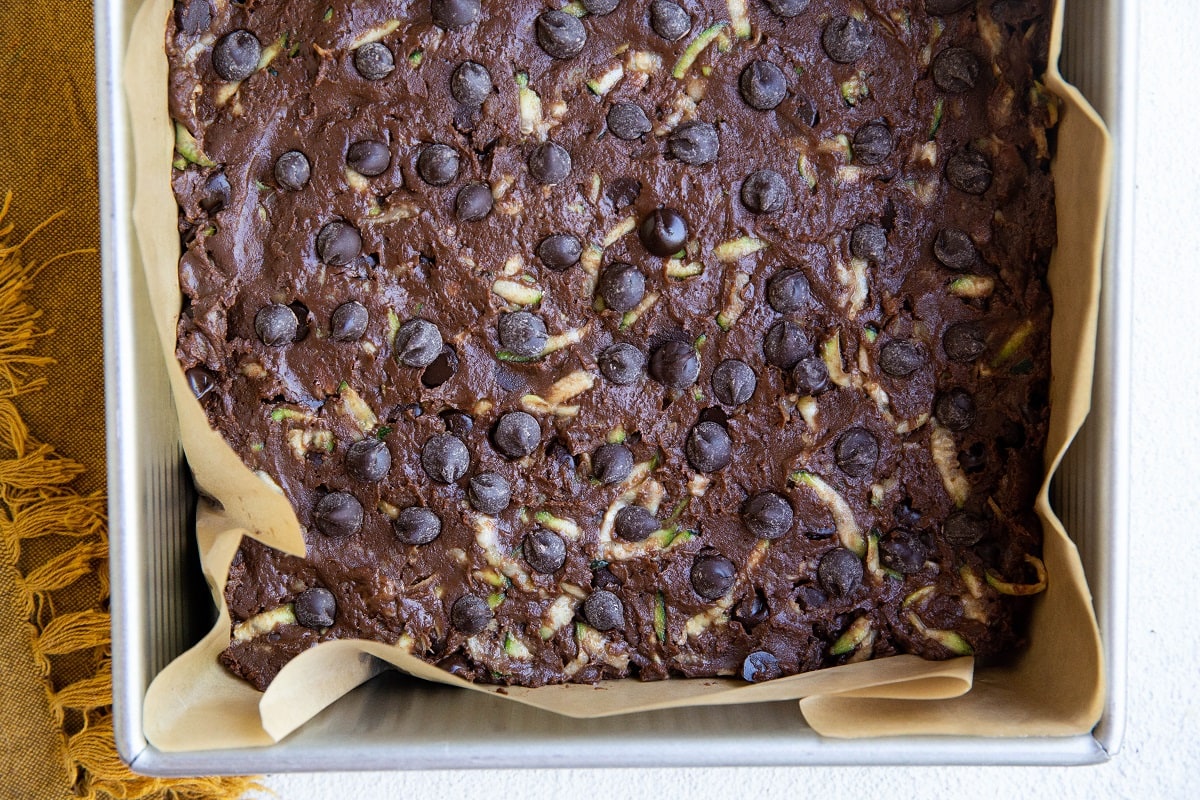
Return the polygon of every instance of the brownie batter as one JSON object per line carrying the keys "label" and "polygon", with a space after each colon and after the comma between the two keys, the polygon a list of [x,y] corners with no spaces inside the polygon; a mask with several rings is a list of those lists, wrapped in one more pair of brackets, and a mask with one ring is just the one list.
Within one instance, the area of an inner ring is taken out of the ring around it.
{"label": "brownie batter", "polygon": [[1044,278],[1055,235],[1051,158],[1057,103],[1042,87],[1050,25],[1045,0],[978,2],[871,0],[585,0],[581,2],[179,0],[167,28],[183,290],[177,355],[210,421],[253,471],[295,505],[308,555],[292,558],[247,539],[234,560],[226,592],[234,626],[223,664],[261,689],[295,655],[323,640],[360,637],[395,644],[470,680],[532,686],[625,677],[740,675],[751,682],[896,653],[1001,659],[1019,645],[1029,596],[1044,587],[1035,503],[1048,418],[1050,299]]}

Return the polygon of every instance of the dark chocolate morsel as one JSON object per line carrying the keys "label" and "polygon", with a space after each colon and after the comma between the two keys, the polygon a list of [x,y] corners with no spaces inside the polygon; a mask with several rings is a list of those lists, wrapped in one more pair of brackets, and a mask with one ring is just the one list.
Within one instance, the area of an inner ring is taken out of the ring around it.
{"label": "dark chocolate morsel", "polygon": [[335,341],[358,341],[364,334],[369,322],[369,312],[364,305],[356,301],[348,301],[336,307],[330,319],[330,338]]}
{"label": "dark chocolate morsel", "polygon": [[942,536],[950,545],[958,547],[968,547],[976,544],[983,539],[988,532],[988,523],[982,516],[966,511],[956,511],[947,516],[942,526]]}
{"label": "dark chocolate morsel", "polygon": [[469,482],[467,495],[470,503],[475,509],[482,513],[492,515],[497,514],[507,508],[511,500],[511,488],[508,480],[498,473],[492,472],[483,472],[472,477]]}
{"label": "dark chocolate morsel", "polygon": [[348,264],[360,255],[362,243],[361,237],[357,229],[347,222],[336,220],[323,226],[318,233],[316,244],[318,255],[321,261],[331,266],[340,266]]}
{"label": "dark chocolate morsel", "polygon": [[296,338],[299,326],[299,322],[294,312],[289,306],[273,303],[263,307],[257,312],[254,323],[256,335],[264,345],[275,347],[292,343]]}
{"label": "dark chocolate morsel", "polygon": [[642,374],[645,359],[641,351],[636,347],[627,343],[616,343],[606,348],[600,355],[598,359],[599,368],[603,376],[609,381],[617,385],[628,385],[638,380]]}
{"label": "dark chocolate morsel", "polygon": [[493,618],[493,614],[485,599],[479,597],[475,595],[467,594],[457,599],[451,607],[450,620],[453,627],[465,635],[471,636],[484,630]]}
{"label": "dark chocolate morsel", "polygon": [[470,461],[470,455],[464,443],[458,438],[450,434],[434,434],[424,443],[421,458],[423,468],[429,478],[439,483],[450,484],[460,479],[467,471]]}
{"label": "dark chocolate morsel", "polygon": [[920,347],[913,342],[904,340],[897,340],[888,343],[881,348],[879,359],[879,363],[882,370],[891,377],[900,378],[908,377],[921,367],[925,360]]}
{"label": "dark chocolate morsel", "polygon": [[748,654],[743,663],[741,675],[744,681],[755,683],[772,680],[782,676],[783,671],[776,657],[767,651],[755,651]]}
{"label": "dark chocolate morsel", "polygon": [[460,160],[458,152],[453,148],[444,144],[437,143],[423,146],[417,161],[417,171],[422,180],[428,184],[435,186],[442,186],[448,184],[457,178],[459,170]]}
{"label": "dark chocolate morsel", "polygon": [[863,577],[863,564],[855,554],[845,548],[837,548],[826,553],[819,561],[817,571],[818,581],[827,594],[843,597],[849,594],[860,585]]}
{"label": "dark chocolate morsel", "polygon": [[394,57],[390,49],[385,45],[379,42],[371,42],[361,46],[354,51],[354,65],[357,72],[366,80],[375,81],[385,78],[394,71],[395,66]]}
{"label": "dark chocolate morsel", "polygon": [[522,550],[526,561],[535,571],[544,574],[553,573],[564,565],[566,557],[566,545],[558,534],[548,530],[539,528],[526,536],[523,541]]}
{"label": "dark chocolate morsel", "polygon": [[853,477],[863,477],[869,475],[874,469],[880,454],[878,442],[870,432],[860,427],[856,427],[848,430],[839,438],[835,446],[835,460],[840,470]]}
{"label": "dark chocolate morsel", "polygon": [[986,333],[979,323],[968,321],[954,324],[948,327],[943,336],[942,345],[947,357],[954,361],[971,363],[983,354],[987,348]]}
{"label": "dark chocolate morsel", "polygon": [[823,359],[814,355],[810,355],[800,359],[793,368],[792,375],[796,391],[799,395],[815,396],[829,387],[829,376],[828,369]]}
{"label": "dark chocolate morsel", "polygon": [[317,529],[323,534],[330,537],[344,537],[357,533],[362,527],[364,515],[362,505],[354,496],[344,492],[332,492],[323,496],[314,509],[314,522]]}
{"label": "dark chocolate morsel", "polygon": [[211,25],[212,15],[212,10],[209,0],[176,0],[174,8],[175,21],[178,31],[188,35],[194,35],[206,29]]}
{"label": "dark chocolate morsel", "polygon": [[495,88],[489,71],[482,65],[473,61],[464,61],[457,66],[451,75],[450,84],[451,95],[458,103],[471,108],[480,107]]}
{"label": "dark chocolate morsel", "polygon": [[961,10],[967,6],[973,4],[976,0],[925,0],[925,8],[928,14],[939,15],[951,14]]}
{"label": "dark chocolate morsel", "polygon": [[812,352],[812,346],[799,326],[787,320],[783,320],[773,324],[764,337],[763,347],[765,359],[768,363],[786,370],[790,369],[804,357]]}
{"label": "dark chocolate morsel", "polygon": [[868,122],[858,128],[852,142],[853,162],[869,165],[875,165],[884,161],[893,151],[895,142],[891,130],[884,122]]}
{"label": "dark chocolate morsel", "polygon": [[470,222],[482,220],[491,212],[493,205],[493,196],[489,187],[482,183],[468,183],[458,191],[455,201],[455,212],[458,219],[465,222]]}
{"label": "dark chocolate morsel", "polygon": [[986,155],[975,150],[961,149],[951,154],[947,160],[945,170],[946,179],[954,187],[968,194],[981,195],[990,187],[993,175],[991,162]]}
{"label": "dark chocolate morsel", "polygon": [[627,141],[637,140],[652,130],[652,125],[644,110],[634,102],[619,102],[613,104],[609,109],[606,116],[606,123],[609,131],[618,138]]}
{"label": "dark chocolate morsel", "polygon": [[582,244],[578,238],[569,234],[553,234],[542,240],[537,246],[536,254],[545,266],[557,271],[566,270],[578,262],[582,253]]}
{"label": "dark chocolate morsel", "polygon": [[294,601],[294,615],[298,624],[311,629],[327,628],[333,625],[336,617],[336,601],[334,595],[327,589],[319,587],[314,587],[301,592]]}
{"label": "dark chocolate morsel", "polygon": [[620,209],[633,204],[639,198],[642,188],[642,183],[636,179],[624,177],[618,177],[609,181],[604,190],[604,196],[615,209]]}
{"label": "dark chocolate morsel", "polygon": [[561,10],[550,10],[538,15],[535,24],[536,38],[539,45],[547,54],[556,59],[567,59],[578,55],[583,49],[586,43],[587,35],[586,30],[579,19]]}
{"label": "dark chocolate morsel", "polygon": [[774,492],[763,492],[749,498],[741,507],[741,519],[746,528],[757,537],[770,540],[780,538],[791,529],[795,517],[791,504],[782,496]]}
{"label": "dark chocolate morsel", "polygon": [[720,424],[710,421],[697,423],[690,431],[685,444],[685,456],[690,466],[698,472],[706,473],[717,472],[727,467],[732,458],[732,441],[727,431]]}
{"label": "dark chocolate morsel", "polygon": [[959,272],[967,272],[977,263],[978,252],[974,243],[966,232],[957,228],[945,228],[938,233],[934,241],[933,252],[938,261],[949,269]]}
{"label": "dark chocolate morsel", "polygon": [[592,457],[592,476],[603,484],[613,484],[622,482],[628,478],[634,465],[633,456],[628,447],[618,443],[607,443],[597,448]]}
{"label": "dark chocolate morsel", "polygon": [[531,358],[540,355],[545,347],[548,337],[545,325],[540,316],[526,311],[501,314],[497,326],[498,340],[502,349],[522,358]]}
{"label": "dark chocolate morsel", "polygon": [[692,21],[690,16],[684,8],[671,0],[654,0],[650,7],[650,16],[651,26],[655,33],[667,41],[675,41],[681,38],[691,29]]}
{"label": "dark chocolate morsel", "polygon": [[390,153],[386,144],[382,142],[373,140],[362,140],[354,143],[347,149],[346,162],[349,167],[362,175],[370,177],[382,174],[389,166],[391,159]]}
{"label": "dark chocolate morsel", "polygon": [[481,0],[431,0],[431,10],[433,21],[437,26],[447,30],[454,30],[463,28],[477,21],[480,15],[481,7]]}
{"label": "dark chocolate morsel", "polygon": [[645,277],[634,265],[623,263],[614,263],[607,267],[601,274],[597,284],[597,293],[607,308],[620,313],[631,311],[642,301],[645,291]]}
{"label": "dark chocolate morsel", "polygon": [[732,561],[722,555],[710,552],[698,556],[694,561],[690,571],[690,582],[697,595],[706,600],[711,601],[719,599],[728,593],[736,581],[737,571]]}
{"label": "dark chocolate morsel", "polygon": [[974,400],[971,394],[962,388],[954,388],[939,395],[935,404],[935,416],[938,422],[951,431],[960,432],[964,431],[971,427],[975,421],[976,411]]}
{"label": "dark chocolate morsel", "polygon": [[652,513],[643,507],[635,505],[630,505],[622,508],[616,515],[614,525],[614,531],[620,539],[633,542],[643,541],[660,528],[658,521]]}
{"label": "dark chocolate morsel", "polygon": [[783,210],[786,206],[790,192],[784,177],[774,170],[758,170],[747,177],[743,182],[740,189],[740,198],[743,205],[751,212],[757,214],[773,213]]}
{"label": "dark chocolate morsel", "polygon": [[925,562],[927,554],[926,548],[917,535],[907,529],[896,529],[879,543],[880,562],[885,567],[905,575],[913,574],[920,571]]}
{"label": "dark chocolate morsel", "polygon": [[357,480],[367,482],[375,482],[385,479],[391,467],[391,454],[385,442],[376,438],[371,437],[354,442],[347,448],[344,460],[346,471]]}
{"label": "dark chocolate morsel", "polygon": [[834,17],[825,27],[821,38],[822,46],[829,58],[838,63],[852,63],[865,55],[872,41],[872,30],[869,24],[849,16]]}
{"label": "dark chocolate morsel", "polygon": [[618,7],[620,0],[582,0],[582,4],[584,8],[590,15],[597,16],[602,16],[613,12]]}
{"label": "dark chocolate morsel", "polygon": [[760,60],[756,60],[747,65],[742,71],[739,77],[739,91],[746,104],[757,110],[772,110],[782,102],[787,93],[787,83],[783,71],[772,62]]}
{"label": "dark chocolate morsel", "polygon": [[236,30],[219,39],[212,50],[212,61],[214,69],[221,78],[227,81],[242,81],[249,77],[257,70],[262,51],[261,44],[254,34],[246,30]]}
{"label": "dark chocolate morsel", "polygon": [[544,142],[536,147],[529,156],[527,164],[531,176],[541,184],[554,185],[565,181],[570,173],[572,162],[569,152],[562,146],[554,142]]}
{"label": "dark chocolate morsel", "polygon": [[664,386],[674,389],[684,389],[694,384],[699,376],[700,362],[696,349],[691,343],[677,340],[669,340],[654,350],[650,358],[648,371],[651,377]]}
{"label": "dark chocolate morsel", "polygon": [[693,166],[708,164],[717,159],[719,148],[719,138],[715,126],[709,123],[698,121],[692,121],[679,126],[668,136],[667,147],[671,155],[677,159]]}
{"label": "dark chocolate morsel", "polygon": [[196,399],[201,399],[211,391],[215,386],[215,382],[211,373],[206,369],[202,367],[194,367],[187,370],[185,374],[189,387]]}
{"label": "dark chocolate morsel", "polygon": [[933,79],[938,88],[950,93],[962,93],[974,88],[980,76],[981,64],[977,56],[969,50],[959,47],[951,47],[938,54],[934,59],[932,66]]}
{"label": "dark chocolate morsel", "polygon": [[591,626],[599,631],[604,632],[622,627],[624,623],[624,608],[621,599],[613,592],[600,588],[587,597],[583,605],[584,617]]}
{"label": "dark chocolate morsel", "polygon": [[872,223],[861,223],[854,228],[851,234],[850,249],[851,253],[854,257],[878,263],[884,261],[887,245],[887,235],[883,228]]}
{"label": "dark chocolate morsel", "polygon": [[828,599],[825,593],[815,586],[811,585],[802,585],[796,589],[795,599],[797,604],[802,611],[811,611],[820,608],[826,604]]}
{"label": "dark chocolate morsel", "polygon": [[639,238],[643,245],[650,253],[662,257],[672,256],[683,248],[687,241],[688,229],[686,221],[678,211],[670,208],[657,208],[644,219],[639,227]]}
{"label": "dark chocolate morsel", "polygon": [[798,269],[785,269],[775,274],[769,281],[767,287],[767,295],[768,303],[775,312],[782,314],[789,314],[803,309],[808,303],[810,299],[810,287],[807,279]]}
{"label": "dark chocolate morsel", "polygon": [[290,190],[298,190],[304,187],[310,179],[311,171],[310,163],[305,155],[299,151],[292,150],[284,153],[278,158],[274,167],[274,176],[276,181],[282,188]]}
{"label": "dark chocolate morsel", "polygon": [[785,19],[797,16],[809,7],[810,0],[766,0],[766,4],[775,15]]}
{"label": "dark chocolate morsel", "polygon": [[711,375],[711,385],[714,396],[720,404],[732,406],[741,405],[750,400],[757,386],[757,376],[753,369],[743,361],[736,359],[726,359],[719,363]]}
{"label": "dark chocolate morsel", "polygon": [[742,625],[745,630],[750,631],[756,626],[767,621],[770,615],[770,610],[765,597],[760,589],[741,599],[733,610],[732,619]]}
{"label": "dark chocolate morsel", "polygon": [[492,433],[492,440],[497,450],[506,457],[513,459],[523,458],[533,452],[538,446],[541,436],[540,426],[535,418],[523,411],[514,411],[503,414],[498,420]]}
{"label": "dark chocolate morsel", "polygon": [[441,353],[444,345],[440,331],[434,324],[424,319],[416,318],[403,323],[397,331],[393,347],[396,360],[407,367],[424,368],[433,363]]}

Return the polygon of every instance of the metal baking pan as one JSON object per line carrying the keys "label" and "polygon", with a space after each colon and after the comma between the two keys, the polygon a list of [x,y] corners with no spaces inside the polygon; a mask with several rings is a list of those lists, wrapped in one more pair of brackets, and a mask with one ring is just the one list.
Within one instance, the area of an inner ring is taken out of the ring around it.
{"label": "metal baking pan", "polygon": [[130,221],[132,169],[130,130],[120,78],[128,31],[140,0],[98,0],[95,4],[100,179],[103,246],[114,714],[117,750],[137,772],[160,776],[330,770],[508,767],[759,765],[1085,764],[1106,761],[1121,747],[1125,717],[1128,516],[1130,327],[1136,19],[1136,0],[1073,0],[1067,4],[1062,70],[1107,120],[1117,143],[1114,189],[1104,266],[1104,283],[1092,413],[1061,467],[1053,488],[1054,505],[1079,547],[1095,601],[1106,653],[1108,696],[1103,719],[1089,736],[1013,739],[914,737],[845,741],[823,739],[805,726],[794,703],[670,710],[602,720],[576,720],[387,673],[362,686],[275,746],[234,751],[163,753],[147,743],[142,730],[143,697],[150,680],[166,663],[201,637],[211,624],[212,602],[199,573],[190,523],[195,498],[182,455],[164,366],[158,349]]}

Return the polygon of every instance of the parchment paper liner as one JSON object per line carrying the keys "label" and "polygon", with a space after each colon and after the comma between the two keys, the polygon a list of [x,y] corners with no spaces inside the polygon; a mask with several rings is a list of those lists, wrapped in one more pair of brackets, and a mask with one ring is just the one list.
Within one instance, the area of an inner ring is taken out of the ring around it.
{"label": "parchment paper liner", "polygon": [[1062,27],[1061,1],[1056,7],[1046,86],[1063,100],[1053,172],[1057,187],[1058,247],[1050,264],[1049,281],[1055,307],[1052,334],[1051,420],[1046,451],[1046,477],[1036,503],[1045,536],[1043,556],[1049,577],[1049,588],[1036,599],[1028,648],[1012,667],[980,669],[974,676],[971,657],[933,663],[906,655],[837,667],[755,685],[727,679],[679,679],[650,683],[629,680],[604,682],[602,693],[589,686],[509,687],[499,696],[495,688],[467,683],[394,647],[361,640],[323,643],[291,661],[263,694],[224,671],[216,657],[229,644],[230,616],[222,595],[228,568],[243,534],[287,552],[303,555],[304,542],[289,502],[258,479],[208,424],[174,356],[179,302],[177,212],[169,181],[173,141],[167,103],[167,63],[162,44],[170,0],[146,0],[134,21],[124,73],[136,154],[134,225],[154,314],[175,397],[183,446],[199,487],[222,503],[223,511],[202,508],[196,521],[202,567],[220,611],[216,625],[200,643],[173,661],[154,680],[145,697],[144,724],[147,738],[162,751],[180,751],[265,745],[281,739],[338,698],[391,664],[417,677],[487,693],[573,717],[601,717],[677,706],[746,703],[797,699],[807,724],[825,736],[856,737],[915,734],[998,736],[1069,735],[1089,731],[1100,717],[1104,697],[1103,652],[1079,554],[1048,505],[1049,479],[1089,410],[1099,290],[1099,270],[1112,150],[1103,124],[1077,91],[1063,81],[1057,69]]}

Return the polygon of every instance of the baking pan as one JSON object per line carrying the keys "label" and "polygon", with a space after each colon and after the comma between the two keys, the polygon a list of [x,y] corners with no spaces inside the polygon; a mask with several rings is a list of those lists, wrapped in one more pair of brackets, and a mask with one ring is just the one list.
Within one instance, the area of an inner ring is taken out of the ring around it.
{"label": "baking pan", "polygon": [[1052,490],[1055,508],[1080,549],[1103,634],[1109,692],[1104,716],[1092,734],[1061,738],[1002,739],[924,736],[844,741],[821,738],[805,725],[794,703],[681,709],[599,720],[576,720],[387,673],[356,689],[283,741],[270,747],[232,751],[163,753],[148,744],[142,732],[142,702],[150,679],[169,661],[201,637],[213,621],[211,599],[199,575],[190,524],[195,498],[181,450],[164,365],[157,346],[130,220],[132,169],[130,130],[120,78],[128,30],[140,0],[97,0],[95,7],[104,304],[113,642],[114,720],[118,753],[138,772],[161,776],[328,770],[505,767],[764,765],[1086,764],[1107,761],[1119,748],[1124,729],[1127,589],[1130,329],[1136,2],[1077,0],[1067,3],[1062,71],[1089,99],[1111,127],[1116,145],[1114,188],[1103,268],[1104,281],[1092,413],[1058,472]]}

